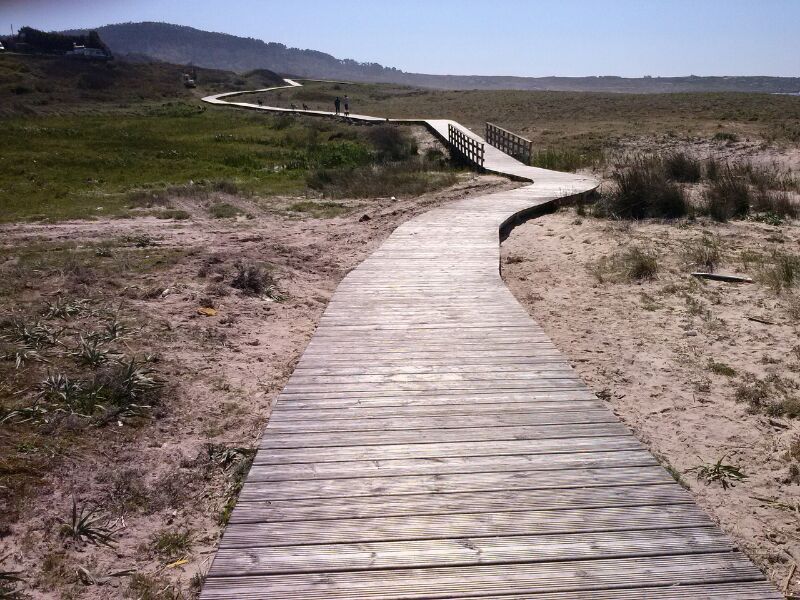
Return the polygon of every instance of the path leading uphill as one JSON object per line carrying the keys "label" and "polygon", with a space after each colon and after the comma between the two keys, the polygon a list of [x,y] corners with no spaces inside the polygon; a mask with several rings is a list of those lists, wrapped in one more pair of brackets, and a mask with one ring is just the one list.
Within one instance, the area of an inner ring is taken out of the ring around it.
{"label": "path leading uphill", "polygon": [[[340,284],[295,371],[280,396],[202,592],[204,600],[495,598],[551,600],[693,599],[746,600],[781,598],[758,570],[709,519],[604,404],[595,397],[504,285],[499,273],[499,230],[521,212],[594,189],[596,182],[585,177],[528,167],[487,145],[486,169],[534,182],[522,188],[454,202],[407,221]],[[225,95],[206,98],[208,102],[268,111],[290,111],[225,100]],[[423,122],[446,139],[449,121]],[[385,120],[353,115],[353,120]]]}

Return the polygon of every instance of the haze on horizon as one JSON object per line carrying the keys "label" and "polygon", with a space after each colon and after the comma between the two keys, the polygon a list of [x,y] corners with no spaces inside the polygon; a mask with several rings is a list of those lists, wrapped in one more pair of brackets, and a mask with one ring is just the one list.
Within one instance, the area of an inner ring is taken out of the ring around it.
{"label": "haze on horizon", "polygon": [[0,32],[25,25],[48,30],[92,27],[130,21],[161,21],[322,51],[341,58],[377,63],[411,72],[460,75],[571,76],[612,75],[631,76],[735,75],[800,76],[800,2],[793,0],[669,0],[571,0],[551,1],[497,0],[491,3],[479,0],[397,1],[244,0],[225,3],[207,0],[0,0]]}

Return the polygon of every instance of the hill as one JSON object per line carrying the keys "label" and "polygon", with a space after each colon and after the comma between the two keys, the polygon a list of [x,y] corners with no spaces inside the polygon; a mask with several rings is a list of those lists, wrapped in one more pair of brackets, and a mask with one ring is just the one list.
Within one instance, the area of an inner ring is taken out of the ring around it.
{"label": "hill", "polygon": [[131,63],[123,61],[89,61],[56,55],[30,54],[0,54],[0,116],[23,114],[45,114],[67,110],[74,112],[147,101],[191,99],[205,93],[269,87],[283,82],[276,74],[266,70],[257,70],[242,74],[213,69],[196,68],[198,90],[188,89],[183,85],[182,77],[185,67],[161,62],[143,63]]}
{"label": "hill", "polygon": [[[660,77],[626,78],[613,76],[595,77],[548,77],[462,76],[409,73],[375,63],[365,63],[339,58],[314,50],[291,48],[282,44],[164,23],[145,22],[108,25],[95,29],[116,55],[134,55],[141,60],[147,58],[179,64],[188,64],[240,72],[264,68],[298,77],[340,79],[359,82],[392,83],[441,89],[494,89],[649,93],[684,92],[727,92],[800,93],[800,78],[758,77],[731,76],[727,77]],[[79,30],[67,33],[79,34],[85,31]]]}

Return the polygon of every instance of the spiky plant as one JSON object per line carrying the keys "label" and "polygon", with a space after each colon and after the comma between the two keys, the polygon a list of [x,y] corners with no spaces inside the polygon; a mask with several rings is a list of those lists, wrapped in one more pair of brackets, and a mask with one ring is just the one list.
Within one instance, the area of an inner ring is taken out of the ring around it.
{"label": "spiky plant", "polygon": [[109,525],[108,518],[102,515],[100,509],[95,506],[84,505],[79,509],[77,500],[73,497],[71,516],[68,520],[61,520],[61,536],[80,542],[87,542],[96,545],[103,545],[113,548],[116,530]]}
{"label": "spiky plant", "polygon": [[116,366],[100,374],[96,379],[94,388],[120,416],[134,416],[139,415],[149,410],[163,384],[158,378],[155,371],[148,366],[149,360],[141,361],[135,357],[131,357],[126,360],[120,360]]}
{"label": "spiky plant", "polygon": [[44,315],[46,319],[52,319],[57,318],[66,320],[78,314],[82,311],[86,304],[86,300],[76,300],[66,301],[59,295],[54,302],[46,301],[46,305]]}
{"label": "spiky plant", "polygon": [[49,328],[38,320],[34,321],[27,321],[23,319],[14,319],[7,326],[5,330],[0,336],[1,340],[13,343],[17,343],[37,350],[46,347],[55,345],[58,341],[58,337],[61,333]]}
{"label": "spiky plant", "polygon": [[116,318],[106,323],[101,334],[102,338],[106,341],[115,341],[121,339],[126,334],[128,330],[125,324]]}
{"label": "spiky plant", "polygon": [[13,360],[15,363],[15,368],[19,369],[27,363],[31,361],[40,362],[49,362],[41,353],[38,349],[24,344],[5,353],[4,358],[7,360]]}
{"label": "spiky plant", "polygon": [[79,343],[77,349],[69,353],[79,363],[93,368],[97,368],[109,361],[109,350],[102,347],[102,342],[96,338],[85,338],[81,335],[79,338]]}

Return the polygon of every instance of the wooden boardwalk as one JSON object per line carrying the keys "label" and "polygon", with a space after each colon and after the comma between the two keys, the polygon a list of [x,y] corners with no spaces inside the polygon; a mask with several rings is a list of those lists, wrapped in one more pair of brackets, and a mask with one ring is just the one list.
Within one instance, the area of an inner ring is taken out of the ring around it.
{"label": "wooden boardwalk", "polygon": [[[508,291],[499,274],[499,229],[521,212],[595,187],[594,180],[528,167],[486,145],[486,168],[535,182],[519,189],[456,201],[404,223],[339,286],[296,369],[279,398],[203,590],[202,599],[412,599],[457,598],[568,600],[710,599],[747,600],[781,598],[756,567],[740,553],[615,416],[590,391],[544,333]],[[452,121],[431,121],[426,124],[442,136]],[[275,110],[239,102],[244,108]]]}

